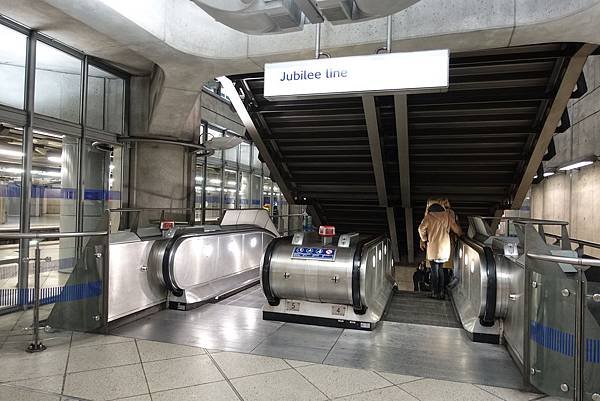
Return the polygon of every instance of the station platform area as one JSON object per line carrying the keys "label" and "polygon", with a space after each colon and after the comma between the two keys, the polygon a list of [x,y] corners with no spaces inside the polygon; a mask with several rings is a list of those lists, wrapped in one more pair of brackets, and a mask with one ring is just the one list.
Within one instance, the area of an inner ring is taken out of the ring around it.
{"label": "station platform area", "polygon": [[0,399],[38,401],[113,400],[144,401],[190,400],[259,401],[337,400],[458,401],[468,400],[491,401],[552,400],[544,395],[520,391],[519,373],[502,346],[471,343],[459,329],[402,323],[384,322],[378,332],[360,332],[331,328],[262,321],[257,304],[262,294],[254,287],[216,304],[210,304],[190,312],[166,310],[113,331],[112,335],[100,335],[68,331],[44,332],[42,338],[48,349],[39,355],[24,354],[23,350],[31,340],[31,332],[22,328],[30,325],[31,311],[0,317],[0,355],[3,367],[0,373]]}

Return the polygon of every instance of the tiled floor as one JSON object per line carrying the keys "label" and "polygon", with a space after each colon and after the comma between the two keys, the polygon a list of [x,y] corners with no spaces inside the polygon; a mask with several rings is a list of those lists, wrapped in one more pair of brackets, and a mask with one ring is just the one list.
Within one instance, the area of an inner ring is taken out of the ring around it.
{"label": "tiled floor", "polygon": [[[27,354],[22,351],[31,338],[19,331],[6,330],[9,324],[2,326],[4,336],[0,341],[0,358],[2,365],[0,372],[0,401],[26,401],[122,400],[133,401],[299,401],[305,400],[390,401],[468,401],[515,401],[539,399],[541,395],[500,388],[439,380],[372,370],[363,370],[234,352],[230,352],[123,337],[64,332],[42,334],[49,349],[40,354]],[[6,323],[7,317],[2,317],[0,321]]]}

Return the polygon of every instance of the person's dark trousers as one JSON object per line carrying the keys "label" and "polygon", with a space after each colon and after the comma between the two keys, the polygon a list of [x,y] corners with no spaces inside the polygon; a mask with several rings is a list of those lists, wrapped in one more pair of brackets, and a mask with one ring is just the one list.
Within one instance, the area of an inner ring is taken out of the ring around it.
{"label": "person's dark trousers", "polygon": [[445,283],[444,278],[443,263],[431,261],[431,273],[432,291],[434,297],[442,297],[444,294],[444,287]]}

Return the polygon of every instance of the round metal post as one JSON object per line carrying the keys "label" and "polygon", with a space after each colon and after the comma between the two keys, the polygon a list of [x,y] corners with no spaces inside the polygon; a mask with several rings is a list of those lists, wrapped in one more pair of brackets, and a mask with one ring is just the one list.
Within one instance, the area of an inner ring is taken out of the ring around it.
{"label": "round metal post", "polygon": [[28,346],[27,351],[31,353],[44,351],[47,348],[42,343],[39,338],[39,319],[40,297],[40,274],[41,270],[40,261],[40,253],[39,242],[40,241],[36,242],[34,266],[34,297],[33,320],[33,342]]}
{"label": "round metal post", "polygon": [[392,50],[392,15],[387,16],[387,35],[386,52],[391,54]]}
{"label": "round metal post", "polygon": [[321,32],[321,24],[317,22],[316,26],[315,45],[315,59],[319,59],[321,54],[320,46]]}
{"label": "round metal post", "polygon": [[575,394],[574,401],[583,401],[584,392],[583,389],[583,380],[584,359],[583,355],[584,351],[584,317],[585,309],[584,305],[585,299],[585,291],[584,268],[578,266],[577,281],[576,308],[575,322],[576,320],[575,335]]}

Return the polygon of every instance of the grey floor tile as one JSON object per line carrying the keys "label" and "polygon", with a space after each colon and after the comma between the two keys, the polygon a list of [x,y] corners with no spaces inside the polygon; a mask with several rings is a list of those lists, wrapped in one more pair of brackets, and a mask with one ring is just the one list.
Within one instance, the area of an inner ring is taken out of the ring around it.
{"label": "grey floor tile", "polygon": [[420,401],[415,398],[406,392],[399,388],[393,386],[357,394],[341,398],[337,398],[336,401]]}
{"label": "grey floor tile", "polygon": [[152,401],[239,401],[239,399],[229,384],[224,381],[206,384],[161,392],[153,393],[152,396]]}
{"label": "grey floor tile", "polygon": [[286,323],[277,331],[268,337],[271,344],[288,345],[311,348],[324,349],[329,350],[335,343],[343,330],[338,328],[325,327]]}
{"label": "grey floor tile", "polygon": [[231,381],[234,386],[245,401],[318,401],[327,399],[325,395],[321,392],[294,370],[291,369],[282,371],[274,372],[235,379]]}
{"label": "grey floor tile", "polygon": [[322,363],[326,357],[329,351],[328,349],[311,348],[307,347],[282,344],[272,341],[271,338],[268,338],[252,351],[253,354],[281,358],[299,360],[303,360],[307,362],[318,363]]}
{"label": "grey floor tile", "polygon": [[404,375],[387,372],[377,372],[377,373],[390,382],[396,385],[405,383],[418,380],[422,378],[414,376],[408,375]]}
{"label": "grey floor tile", "polygon": [[62,390],[64,375],[60,374],[61,375],[57,375],[33,379],[29,379],[17,381],[9,383],[9,384],[21,387],[53,393],[57,394],[61,394]]}
{"label": "grey floor tile", "polygon": [[130,397],[124,398],[120,398],[113,401],[153,401],[150,395],[141,395],[139,396]]}
{"label": "grey floor tile", "polygon": [[67,374],[63,394],[72,397],[79,397],[84,399],[102,401],[148,394],[148,389],[141,364],[132,365]]}
{"label": "grey floor tile", "polygon": [[286,359],[285,361],[291,366],[294,368],[295,368],[312,365],[313,363],[314,362],[298,361],[299,360]]}
{"label": "grey floor tile", "polygon": [[399,387],[420,400],[435,401],[498,401],[502,399],[495,396],[471,384],[429,379],[425,379],[403,384]]}
{"label": "grey floor tile", "polygon": [[124,342],[122,343],[117,343],[89,346],[72,347],[71,350],[67,370],[69,372],[75,372],[103,368],[135,364],[140,362],[138,352],[134,342]]}
{"label": "grey floor tile", "polygon": [[284,360],[277,358],[255,355],[227,352],[213,354],[213,358],[228,378],[235,378],[257,374],[289,369],[290,367]]}
{"label": "grey floor tile", "polygon": [[4,385],[0,385],[0,400],[13,401],[61,401],[61,396],[52,394],[43,393],[23,388]]}
{"label": "grey floor tile", "polygon": [[497,396],[506,401],[526,401],[535,400],[540,398],[544,396],[543,394],[539,394],[527,392],[511,389],[506,388],[489,386],[481,385],[476,386],[484,390]]}
{"label": "grey floor tile", "polygon": [[131,338],[108,335],[93,334],[89,333],[74,332],[72,339],[72,347],[88,346],[92,346],[109,344],[127,342],[133,341],[135,339]]}
{"label": "grey floor tile", "polygon": [[390,386],[392,384],[375,373],[370,371],[360,370],[326,365],[317,364],[299,368],[296,370],[329,397],[334,398],[350,395]]}
{"label": "grey floor tile", "polygon": [[147,362],[166,359],[204,354],[205,352],[203,348],[160,342],[141,340],[137,340],[137,344],[142,362]]}
{"label": "grey floor tile", "polygon": [[[41,331],[39,335],[40,341],[49,349],[55,350],[60,349],[68,350],[71,339],[71,332],[47,332]],[[33,335],[28,333],[23,335],[12,335],[6,338],[4,343],[0,348],[0,353],[7,352],[21,352],[27,348],[33,341]]]}
{"label": "grey floor tile", "polygon": [[144,369],[151,393],[159,391],[167,390],[225,380],[208,355],[198,355],[195,356],[143,363]]}
{"label": "grey floor tile", "polygon": [[65,368],[67,361],[68,350],[63,349],[59,350],[49,349],[41,353],[29,354],[21,350],[17,352],[4,353],[0,354],[1,365],[0,374],[0,382],[4,382],[22,380],[30,378],[36,378],[64,374]]}

